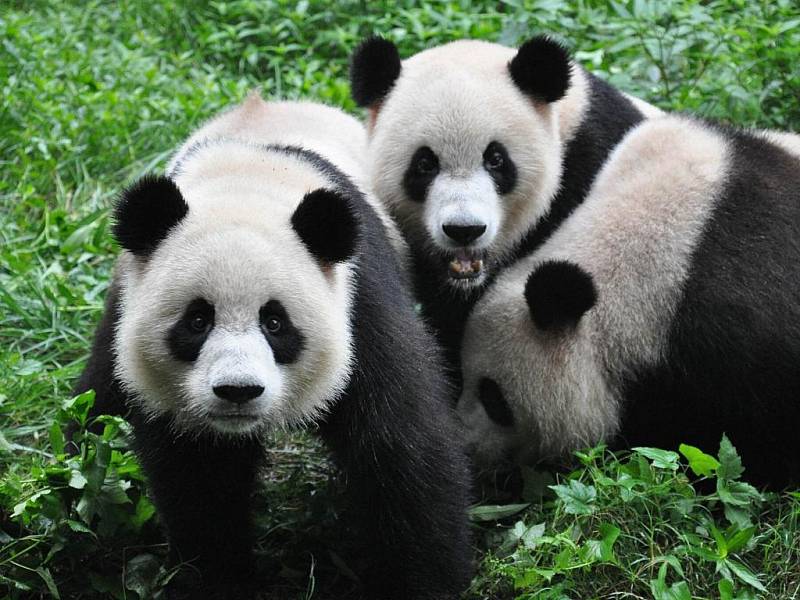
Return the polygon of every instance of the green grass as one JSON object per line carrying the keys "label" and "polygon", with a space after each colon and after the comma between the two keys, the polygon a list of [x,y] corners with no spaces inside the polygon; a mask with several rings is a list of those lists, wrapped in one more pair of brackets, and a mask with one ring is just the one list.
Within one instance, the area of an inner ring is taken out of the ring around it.
{"label": "green grass", "polygon": [[[86,357],[116,251],[108,235],[108,209],[117,191],[136,175],[162,167],[170,150],[204,119],[256,88],[268,97],[312,98],[353,110],[346,79],[348,54],[363,36],[377,31],[396,41],[404,54],[467,35],[515,45],[533,33],[552,32],[567,43],[582,63],[621,88],[669,110],[685,110],[747,126],[800,130],[800,11],[795,0],[725,2],[560,0],[430,3],[285,1],[183,2],[156,0],[149,2],[5,2],[0,10],[0,443],[0,585],[14,598],[148,597],[168,575],[159,567],[165,550],[136,464],[123,443],[124,424],[110,419],[103,436],[87,437],[83,455],[70,459],[59,452],[59,426],[81,416],[81,402],[62,408]],[[764,503],[743,495],[740,516],[753,522],[733,524],[714,485],[701,493],[685,481],[683,468],[654,466],[639,453],[618,458],[595,450],[556,492],[541,487],[542,475],[527,473],[525,498],[536,501],[523,510],[484,508],[476,539],[487,553],[468,597],[578,598],[791,598],[800,596],[798,500],[793,494],[772,495]],[[260,555],[280,596],[322,598],[333,588],[343,598],[352,587],[348,568],[335,553],[335,480],[317,443],[300,434],[275,440],[274,465],[260,502]],[[586,495],[583,512],[575,515],[575,493]],[[631,493],[623,492],[629,477],[636,480]]]}

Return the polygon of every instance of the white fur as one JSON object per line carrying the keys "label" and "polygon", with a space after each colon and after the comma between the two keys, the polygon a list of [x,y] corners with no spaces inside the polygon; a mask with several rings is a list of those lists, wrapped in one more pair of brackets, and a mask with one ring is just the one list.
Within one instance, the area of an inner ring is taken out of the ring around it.
{"label": "white fur", "polygon": [[639,98],[627,94],[623,94],[645,118],[649,119],[661,117],[665,114],[661,109]]}
{"label": "white fur", "polygon": [[496,235],[502,221],[502,211],[501,200],[495,190],[494,182],[485,170],[477,170],[464,177],[456,177],[445,175],[438,177],[433,183],[424,206],[424,219],[428,230],[436,243],[443,248],[455,248],[460,246],[443,232],[443,226],[448,225],[466,226],[471,225],[486,225],[486,231],[472,244],[472,248],[481,249],[487,246]]}
{"label": "white fur", "polygon": [[[587,199],[541,249],[507,269],[476,306],[468,322],[462,349],[463,393],[457,408],[468,428],[470,443],[480,463],[487,465],[509,457],[521,462],[556,456],[612,436],[618,429],[621,378],[635,369],[656,364],[663,357],[669,329],[694,250],[725,181],[729,162],[727,142],[718,132],[684,118],[667,116],[641,124],[624,138],[599,174]],[[598,301],[573,330],[557,333],[538,331],[533,324],[523,294],[528,276],[541,262],[552,259],[571,260],[592,275],[598,292]],[[501,428],[490,422],[477,397],[478,383],[483,376],[497,381],[516,419],[514,428]]]}
{"label": "white fur", "polygon": [[367,135],[364,127],[358,120],[338,109],[314,102],[266,102],[254,91],[243,103],[215,117],[195,132],[180,148],[171,159],[166,173],[173,177],[175,168],[193,145],[210,140],[228,139],[263,144],[294,146],[313,150],[334,163],[365,195],[372,208],[377,212],[402,263],[406,264],[408,260],[408,248],[402,236],[382,203],[378,201],[371,192],[371,184],[366,165]]}
{"label": "white fur", "polygon": [[[352,356],[350,318],[355,265],[348,263],[322,268],[290,227],[290,217],[306,193],[331,183],[302,160],[276,152],[266,152],[255,144],[294,143],[317,152],[338,166],[354,166],[357,156],[347,146],[346,120],[338,119],[338,111],[317,105],[285,103],[269,104],[251,97],[246,103],[207,125],[189,140],[223,138],[203,146],[184,160],[178,153],[181,168],[173,176],[189,206],[189,213],[145,262],[124,252],[118,266],[121,285],[121,313],[115,345],[118,377],[150,414],[172,413],[178,429],[197,430],[210,427],[224,433],[248,433],[263,425],[282,426],[315,418],[344,388],[350,376]],[[215,306],[215,325],[197,360],[190,364],[173,359],[167,347],[166,333],[181,317],[189,303],[200,296]],[[306,338],[299,360],[292,364],[276,364],[270,346],[259,330],[259,308],[272,299],[282,302],[292,322]],[[213,414],[224,411],[235,418],[240,410],[214,396],[213,386],[238,383],[264,386],[264,394],[247,404],[241,419],[213,419]],[[235,139],[238,130],[249,133],[245,142]]]}

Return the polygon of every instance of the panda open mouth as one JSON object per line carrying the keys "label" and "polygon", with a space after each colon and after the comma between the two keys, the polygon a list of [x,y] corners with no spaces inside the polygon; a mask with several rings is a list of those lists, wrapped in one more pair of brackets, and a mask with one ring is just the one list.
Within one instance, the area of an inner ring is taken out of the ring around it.
{"label": "panda open mouth", "polygon": [[459,280],[472,280],[477,279],[483,274],[484,268],[484,261],[481,256],[466,249],[461,249],[455,252],[455,255],[448,265],[449,275],[452,279]]}
{"label": "panda open mouth", "polygon": [[232,412],[214,412],[209,415],[212,420],[231,423],[244,423],[253,422],[258,420],[258,415],[252,413]]}

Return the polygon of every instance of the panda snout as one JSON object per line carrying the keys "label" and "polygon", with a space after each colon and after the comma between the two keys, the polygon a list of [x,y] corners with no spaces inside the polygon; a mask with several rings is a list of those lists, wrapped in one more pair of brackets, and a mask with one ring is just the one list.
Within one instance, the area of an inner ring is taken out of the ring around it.
{"label": "panda snout", "polygon": [[487,228],[485,224],[465,225],[447,224],[443,224],[442,229],[445,235],[459,245],[465,246],[473,242],[482,236],[485,232]]}
{"label": "panda snout", "polygon": [[213,389],[214,394],[221,399],[237,404],[243,404],[260,396],[264,391],[264,386],[258,385],[215,385]]}

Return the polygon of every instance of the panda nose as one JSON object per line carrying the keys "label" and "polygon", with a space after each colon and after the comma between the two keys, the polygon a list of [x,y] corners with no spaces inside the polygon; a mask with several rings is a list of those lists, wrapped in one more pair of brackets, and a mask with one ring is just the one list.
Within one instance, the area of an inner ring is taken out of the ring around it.
{"label": "panda nose", "polygon": [[486,225],[457,225],[445,224],[441,227],[447,236],[461,245],[469,244],[481,236],[486,231]]}
{"label": "panda nose", "polygon": [[246,385],[242,386],[230,385],[219,385],[213,387],[213,391],[218,397],[236,404],[242,404],[261,395],[264,391],[264,387],[257,385]]}

